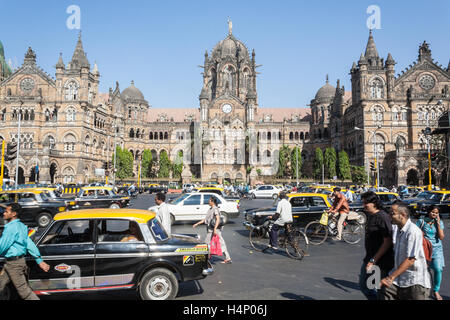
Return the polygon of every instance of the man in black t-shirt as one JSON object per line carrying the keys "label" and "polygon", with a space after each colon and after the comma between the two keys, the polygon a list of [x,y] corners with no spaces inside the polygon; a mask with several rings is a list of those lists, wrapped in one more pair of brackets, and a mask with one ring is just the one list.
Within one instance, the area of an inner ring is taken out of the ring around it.
{"label": "man in black t-shirt", "polygon": [[[366,253],[361,270],[360,279],[360,287],[364,294],[370,299],[377,299],[377,290],[367,288],[367,279],[372,274],[374,265],[381,270],[380,279],[385,278],[394,267],[394,257],[392,233],[392,222],[390,216],[383,210],[380,198],[373,192],[367,192],[361,197],[367,218],[365,237],[365,245]],[[376,283],[377,287],[379,287],[379,283]]]}

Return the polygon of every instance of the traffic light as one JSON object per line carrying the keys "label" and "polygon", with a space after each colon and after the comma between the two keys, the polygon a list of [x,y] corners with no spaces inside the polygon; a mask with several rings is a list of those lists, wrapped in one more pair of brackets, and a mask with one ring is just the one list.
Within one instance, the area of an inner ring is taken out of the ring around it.
{"label": "traffic light", "polygon": [[103,168],[104,170],[108,170],[108,163],[106,162],[103,163]]}
{"label": "traffic light", "polygon": [[371,161],[370,166],[371,171],[375,172],[376,170],[377,172],[376,168],[375,164],[376,163],[372,162]]}
{"label": "traffic light", "polygon": [[17,143],[8,143],[7,148],[7,150],[5,160],[8,161],[12,161],[16,159],[17,159],[18,145]]}
{"label": "traffic light", "polygon": [[439,156],[439,154],[437,153],[431,153],[431,160],[432,162],[436,162],[438,160]]}
{"label": "traffic light", "polygon": [[112,170],[113,168],[113,161],[109,161],[108,164],[108,170]]}

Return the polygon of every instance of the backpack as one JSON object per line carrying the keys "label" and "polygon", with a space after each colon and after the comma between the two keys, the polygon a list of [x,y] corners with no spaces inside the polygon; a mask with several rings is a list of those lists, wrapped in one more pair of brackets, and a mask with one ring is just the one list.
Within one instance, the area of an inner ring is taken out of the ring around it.
{"label": "backpack", "polygon": [[432,261],[433,249],[431,242],[425,237],[425,233],[424,229],[425,221],[423,221],[421,227],[421,229],[423,233],[423,247],[425,255],[426,260],[427,262],[431,262]]}
{"label": "backpack", "polygon": [[[216,216],[217,216],[215,213],[214,215],[211,221],[210,220],[209,229],[212,230],[215,228],[216,222]],[[219,224],[218,229],[222,228],[224,225],[224,220],[223,216],[222,216],[219,211],[220,220]]]}

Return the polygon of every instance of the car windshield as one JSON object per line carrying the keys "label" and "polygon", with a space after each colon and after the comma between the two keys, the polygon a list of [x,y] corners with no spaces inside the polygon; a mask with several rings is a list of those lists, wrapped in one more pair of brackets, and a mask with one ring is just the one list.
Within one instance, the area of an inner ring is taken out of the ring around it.
{"label": "car windshield", "polygon": [[157,219],[153,219],[147,223],[156,241],[160,242],[168,239],[168,236],[166,232],[160,224],[158,220]]}
{"label": "car windshield", "polygon": [[174,199],[168,202],[171,204],[177,205],[178,204],[185,200],[188,196],[189,198],[189,194],[185,195],[184,195],[180,197]]}
{"label": "car windshield", "polygon": [[36,199],[40,202],[44,202],[49,201],[50,197],[50,195],[45,193],[39,193],[41,194],[36,194]]}
{"label": "car windshield", "polygon": [[442,197],[442,195],[440,194],[428,192],[421,192],[417,197],[417,198],[425,200],[440,200]]}

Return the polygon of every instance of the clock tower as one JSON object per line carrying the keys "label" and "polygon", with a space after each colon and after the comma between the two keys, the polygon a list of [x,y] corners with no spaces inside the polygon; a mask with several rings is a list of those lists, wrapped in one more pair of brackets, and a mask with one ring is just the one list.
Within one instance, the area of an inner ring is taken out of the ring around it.
{"label": "clock tower", "polygon": [[[209,171],[218,171],[227,173],[232,178],[233,174],[228,172],[232,166],[236,169],[236,165],[240,164],[245,167],[246,159],[238,159],[240,154],[241,144],[238,140],[244,141],[243,145],[245,151],[245,137],[248,129],[254,127],[254,119],[258,106],[258,102],[256,86],[256,76],[255,51],[250,55],[248,49],[240,40],[236,39],[232,32],[232,22],[228,20],[228,36],[217,44],[210,55],[206,51],[204,59],[203,87],[200,96],[200,106],[201,124],[203,132],[207,132],[217,138],[208,145],[210,150],[205,152],[211,157],[204,160],[205,170],[203,177],[208,176],[208,164],[223,164],[222,170],[211,167]],[[235,143],[231,143],[228,138],[229,134],[235,137]],[[217,173],[219,181],[221,175]],[[245,177],[245,168],[243,171]]]}

